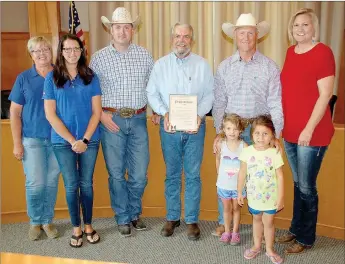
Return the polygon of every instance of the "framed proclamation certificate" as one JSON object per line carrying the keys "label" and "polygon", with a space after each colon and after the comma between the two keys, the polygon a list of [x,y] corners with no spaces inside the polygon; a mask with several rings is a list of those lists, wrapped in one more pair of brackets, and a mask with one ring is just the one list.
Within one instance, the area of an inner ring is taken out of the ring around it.
{"label": "framed proclamation certificate", "polygon": [[197,131],[197,95],[170,95],[169,102],[170,100],[169,113],[170,130],[181,131]]}

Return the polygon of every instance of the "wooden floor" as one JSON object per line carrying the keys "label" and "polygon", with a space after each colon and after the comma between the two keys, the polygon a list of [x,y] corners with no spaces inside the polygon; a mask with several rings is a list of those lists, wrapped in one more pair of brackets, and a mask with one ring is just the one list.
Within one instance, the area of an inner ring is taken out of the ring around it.
{"label": "wooden floor", "polygon": [[71,259],[61,258],[47,257],[31,255],[16,254],[10,253],[1,253],[1,259],[0,263],[3,264],[48,264],[46,263],[53,264],[123,264],[125,263],[111,262],[103,262],[93,261],[81,260]]}

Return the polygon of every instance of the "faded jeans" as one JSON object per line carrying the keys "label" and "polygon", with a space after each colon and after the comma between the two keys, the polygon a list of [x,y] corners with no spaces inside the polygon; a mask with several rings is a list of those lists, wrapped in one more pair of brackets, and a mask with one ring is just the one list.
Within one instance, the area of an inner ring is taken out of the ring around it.
{"label": "faded jeans", "polygon": [[26,192],[27,212],[30,219],[30,224],[33,225],[50,224],[53,220],[58,188],[58,182],[60,171],[55,155],[54,155],[51,143],[49,139],[29,138],[24,137],[22,141],[24,148],[23,164],[26,180],[25,184],[26,188]]}

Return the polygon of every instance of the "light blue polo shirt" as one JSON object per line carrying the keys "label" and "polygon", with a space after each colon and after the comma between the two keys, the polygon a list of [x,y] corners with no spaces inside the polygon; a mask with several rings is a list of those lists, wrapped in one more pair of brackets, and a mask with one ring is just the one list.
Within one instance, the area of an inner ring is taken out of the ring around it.
{"label": "light blue polo shirt", "polygon": [[9,100],[23,106],[22,113],[22,137],[35,138],[46,139],[50,139],[51,129],[50,123],[48,121],[45,116],[44,107],[44,101],[42,98],[45,78],[37,73],[35,65],[33,65],[30,69],[25,71],[18,75],[15,82],[10,94]]}
{"label": "light blue polo shirt", "polygon": [[[101,92],[99,80],[96,74],[89,85],[85,85],[79,75],[72,81],[67,81],[63,87],[59,88],[54,84],[53,77],[53,72],[50,72],[46,77],[44,88],[43,99],[52,100],[56,100],[56,114],[62,121],[71,134],[75,137],[76,140],[82,139],[85,133],[92,114],[92,97],[94,96],[101,95]],[[68,142],[56,133],[54,129],[52,129],[51,136],[51,142],[54,143],[70,144]],[[90,140],[99,140],[100,137],[99,126],[98,126]]]}

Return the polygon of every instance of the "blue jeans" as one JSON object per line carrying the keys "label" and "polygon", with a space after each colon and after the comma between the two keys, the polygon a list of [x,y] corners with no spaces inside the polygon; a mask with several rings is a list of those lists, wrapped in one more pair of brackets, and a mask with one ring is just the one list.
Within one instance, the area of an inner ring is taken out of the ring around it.
{"label": "blue jeans", "polygon": [[60,173],[58,164],[52,148],[50,140],[46,139],[32,138],[28,138],[24,137],[22,141],[24,148],[23,164],[26,180],[25,184],[26,188],[26,192],[27,212],[30,219],[30,225],[50,224],[52,222],[54,215],[54,209],[56,202],[59,175]]}
{"label": "blue jeans", "polygon": [[[147,182],[147,172],[149,161],[149,142],[148,137],[146,111],[130,118],[123,118],[118,115],[113,114],[113,121],[119,126],[120,130],[115,133],[110,132],[106,127],[101,124],[101,142],[106,165],[109,175],[109,191],[111,200],[111,204],[118,225],[128,224],[133,220],[137,220],[142,212],[142,198]],[[124,176],[127,168],[128,180]]]}
{"label": "blue jeans", "polygon": [[328,146],[300,146],[294,143],[290,143],[284,140],[285,150],[293,176],[294,184],[294,193],[293,216],[289,232],[296,236],[296,241],[303,245],[312,246],[315,241],[318,210],[318,196],[316,182],[318,173],[320,169],[323,158]]}
{"label": "blue jeans", "polygon": [[164,127],[164,118],[161,118],[160,125],[160,129],[161,145],[166,167],[165,194],[167,212],[166,221],[176,221],[180,219],[181,213],[181,184],[182,170],[184,171],[185,179],[185,222],[188,224],[197,223],[198,221],[200,211],[201,189],[200,169],[203,157],[205,132],[205,123],[203,120],[197,134],[190,134],[182,132],[170,133],[165,132]]}
{"label": "blue jeans", "polygon": [[75,153],[69,144],[53,144],[54,152],[58,161],[63,178],[66,194],[66,199],[71,220],[73,227],[78,227],[81,225],[80,210],[80,204],[82,208],[83,220],[84,224],[88,225],[92,223],[93,197],[93,174],[99,148],[99,141],[90,141],[87,149],[84,153],[80,154]]}
{"label": "blue jeans", "polygon": [[[248,144],[249,145],[253,144],[252,140],[251,139],[250,131],[251,129],[251,125],[250,125],[242,132],[241,136],[242,140]],[[222,201],[220,197],[218,197],[218,213],[219,211],[218,220],[219,224],[220,224],[224,225],[223,212],[223,205]]]}

